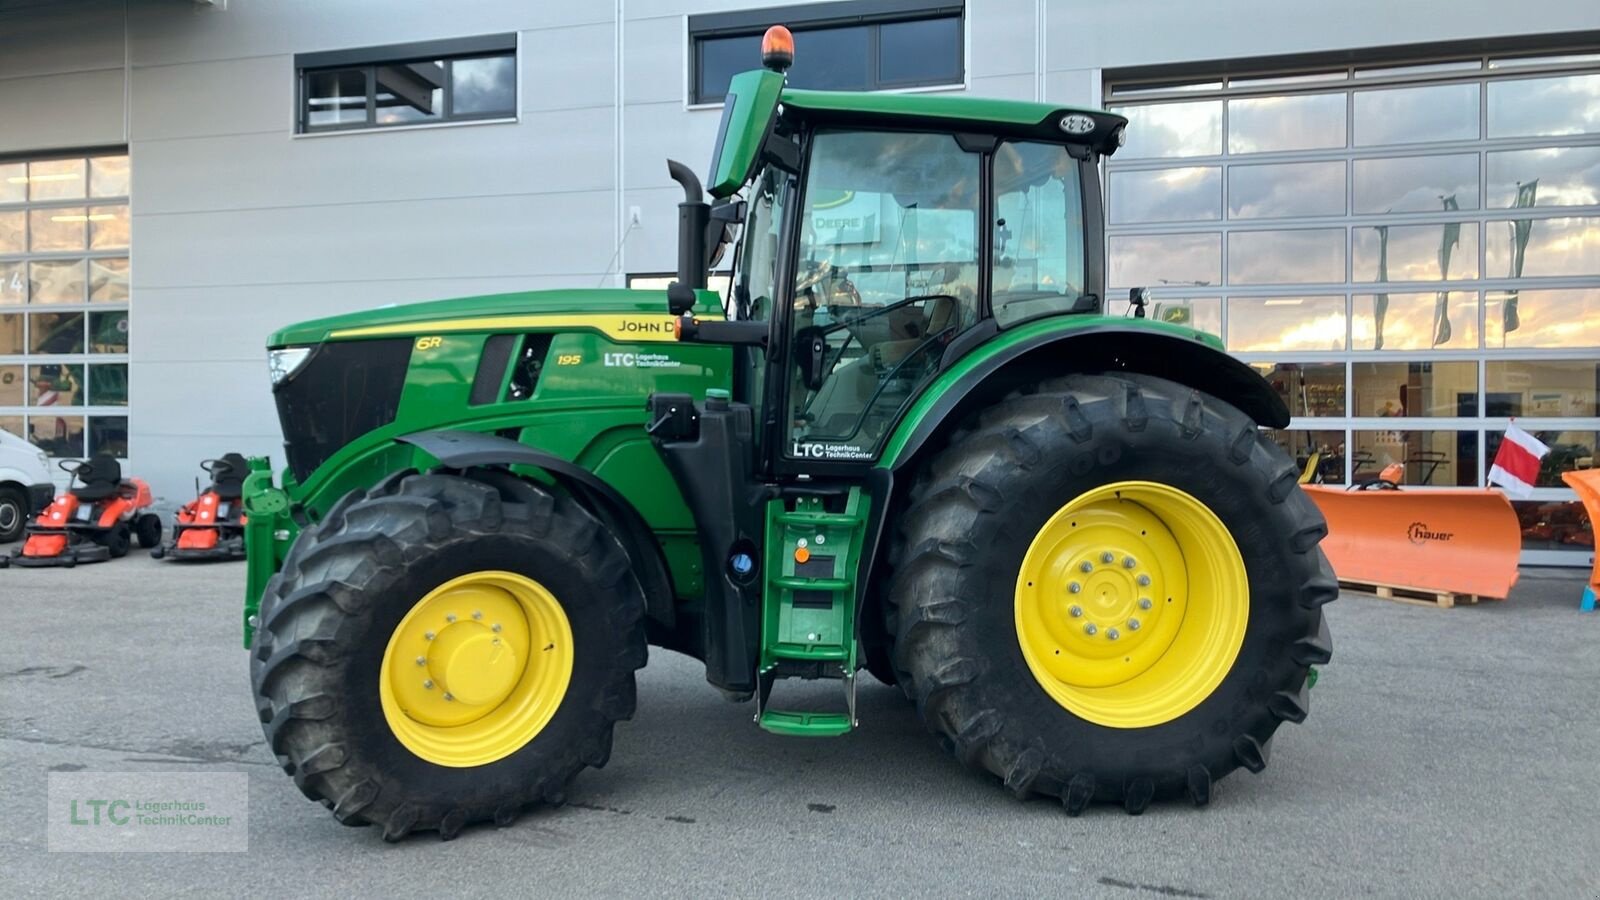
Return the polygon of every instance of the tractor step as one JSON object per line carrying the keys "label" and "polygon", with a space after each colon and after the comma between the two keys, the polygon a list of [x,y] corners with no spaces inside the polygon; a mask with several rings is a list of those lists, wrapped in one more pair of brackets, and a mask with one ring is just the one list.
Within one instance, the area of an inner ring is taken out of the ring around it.
{"label": "tractor step", "polygon": [[811,737],[832,737],[846,734],[854,727],[850,714],[813,712],[793,712],[768,709],[763,711],[757,721],[761,728],[771,733],[788,736]]}
{"label": "tractor step", "polygon": [[[843,509],[828,510],[825,497],[813,496],[770,500],[767,511],[766,560],[756,722],[772,733],[802,736],[834,736],[848,732],[855,724],[855,700],[857,579],[869,501],[856,486],[841,495]],[[768,707],[773,683],[788,678],[844,680],[848,712],[793,711]]]}

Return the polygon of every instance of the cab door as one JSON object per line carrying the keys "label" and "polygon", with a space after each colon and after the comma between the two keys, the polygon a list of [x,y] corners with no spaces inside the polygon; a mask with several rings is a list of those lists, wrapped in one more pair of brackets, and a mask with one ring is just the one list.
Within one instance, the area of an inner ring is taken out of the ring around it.
{"label": "cab door", "polygon": [[803,201],[795,221],[795,259],[783,338],[788,355],[780,401],[781,458],[791,470],[819,462],[864,463],[873,460],[900,413],[936,374],[946,345],[980,319],[987,234],[983,209],[984,153],[964,148],[954,134],[933,132],[821,130],[810,137]]}

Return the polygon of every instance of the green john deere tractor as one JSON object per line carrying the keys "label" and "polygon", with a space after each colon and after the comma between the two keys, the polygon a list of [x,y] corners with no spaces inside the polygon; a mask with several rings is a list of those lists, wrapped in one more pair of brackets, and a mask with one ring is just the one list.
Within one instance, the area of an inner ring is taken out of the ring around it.
{"label": "green john deere tractor", "polygon": [[[817,737],[852,731],[859,669],[902,689],[939,740],[966,765],[988,771],[1017,795],[1057,796],[1072,815],[1100,801],[1137,813],[1164,797],[1207,803],[1215,780],[1240,767],[1261,771],[1278,724],[1307,716],[1307,672],[1331,653],[1322,607],[1338,590],[1318,543],[1326,529],[1293,464],[1258,428],[1285,426],[1289,413],[1271,387],[1208,335],[1175,324],[1106,315],[1098,160],[1118,147],[1127,120],[1105,111],[947,96],[787,90],[785,32],[772,31],[762,68],[732,80],[706,192],[687,166],[668,163],[682,190],[677,281],[664,292],[607,290],[513,293],[388,308],[292,325],[270,337],[270,365],[289,463],[278,481],[259,458],[245,487],[248,557],[245,633],[257,706],[270,747],[300,788],[346,823],[380,825],[386,838],[489,820],[505,825],[530,804],[559,801],[576,772],[608,761],[615,722],[630,717],[649,643],[703,659],[707,680],[772,733]],[[794,709],[795,678],[837,682],[838,703]],[[706,290],[708,271],[731,256],[729,296]]]}

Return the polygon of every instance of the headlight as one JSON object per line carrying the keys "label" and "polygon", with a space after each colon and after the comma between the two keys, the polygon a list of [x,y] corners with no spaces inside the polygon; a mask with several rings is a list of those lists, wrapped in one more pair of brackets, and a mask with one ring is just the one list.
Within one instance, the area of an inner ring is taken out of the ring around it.
{"label": "headlight", "polygon": [[313,348],[308,347],[290,348],[269,350],[268,355],[269,372],[272,384],[276,386],[294,373],[308,358]]}

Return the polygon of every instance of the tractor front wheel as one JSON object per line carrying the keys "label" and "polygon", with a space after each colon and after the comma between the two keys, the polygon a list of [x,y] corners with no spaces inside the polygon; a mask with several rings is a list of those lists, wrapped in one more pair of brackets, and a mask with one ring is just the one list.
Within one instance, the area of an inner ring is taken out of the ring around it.
{"label": "tractor front wheel", "polygon": [[144,549],[157,548],[161,541],[163,527],[158,515],[150,513],[144,513],[135,518],[133,526],[135,536],[140,547]]}
{"label": "tractor front wheel", "polygon": [[1261,771],[1278,725],[1306,717],[1308,666],[1327,660],[1331,648],[1321,606],[1338,595],[1336,579],[1316,543],[1327,533],[1323,518],[1297,485],[1297,468],[1246,416],[1209,395],[1150,377],[1073,375],[1015,394],[973,416],[920,474],[898,538],[889,603],[898,673],[926,722],[964,762],[995,774],[1020,797],[1035,793],[1059,797],[1073,815],[1092,802],[1115,802],[1137,815],[1153,800],[1186,795],[1198,805],[1209,801],[1213,782],[1240,766]]}
{"label": "tractor front wheel", "polygon": [[560,802],[571,779],[585,766],[603,767],[610,755],[614,722],[631,717],[635,703],[634,671],[645,663],[644,598],[619,541],[578,503],[502,471],[475,470],[464,475],[400,473],[364,494],[349,494],[302,534],[264,593],[250,675],[268,744],[305,795],[326,804],[344,824],[378,824],[389,841],[413,831],[436,830],[447,840],[473,821],[507,824],[529,804]]}

